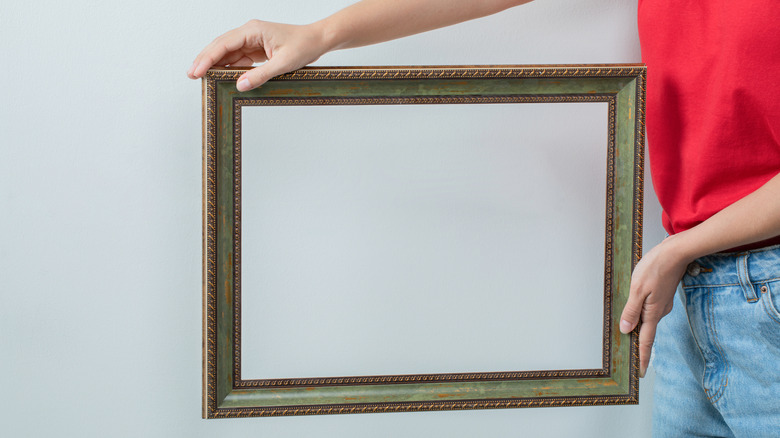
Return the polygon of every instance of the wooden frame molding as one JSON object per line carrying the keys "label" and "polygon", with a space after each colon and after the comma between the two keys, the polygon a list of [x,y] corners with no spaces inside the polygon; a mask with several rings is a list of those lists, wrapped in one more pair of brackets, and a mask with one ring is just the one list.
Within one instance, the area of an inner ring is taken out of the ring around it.
{"label": "wooden frame molding", "polygon": [[[242,94],[235,89],[235,81],[246,69],[211,69],[203,80],[203,418],[532,407],[629,404],[638,403],[638,334],[623,335],[618,331],[620,313],[628,297],[631,272],[641,255],[644,141],[645,66],[632,64],[622,65],[307,68],[278,77],[259,88]],[[601,369],[581,369],[441,374],[391,375],[244,380],[241,374],[241,320],[252,315],[241,315],[241,108],[245,106],[442,104],[521,103],[561,103],[566,102],[608,102],[607,186],[605,216],[604,310]]]}

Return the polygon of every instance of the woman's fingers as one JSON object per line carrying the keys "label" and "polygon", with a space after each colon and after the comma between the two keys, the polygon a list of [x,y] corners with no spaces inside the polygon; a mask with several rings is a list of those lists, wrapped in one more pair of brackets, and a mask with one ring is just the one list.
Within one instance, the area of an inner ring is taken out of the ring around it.
{"label": "woman's fingers", "polygon": [[252,20],[242,26],[230,31],[211,42],[197,57],[187,73],[190,78],[196,79],[204,76],[209,68],[216,66],[227,66],[246,67],[265,60],[265,64],[250,71],[240,77],[237,86],[240,92],[256,88],[275,76],[300,68],[314,61],[326,51],[319,34],[310,26],[288,25]]}
{"label": "woman's fingers", "polygon": [[621,315],[620,324],[620,332],[628,333],[635,329],[640,323],[639,336],[640,376],[644,376],[649,364],[657,326],[661,319],[671,311],[673,305],[674,295],[687,263],[686,259],[681,257],[672,242],[672,238],[667,238],[644,256],[636,266],[632,274],[629,297]]}
{"label": "woman's fingers", "polygon": [[211,67],[232,65],[237,61],[247,56],[255,62],[264,61],[265,56],[261,42],[262,22],[256,20],[252,20],[241,27],[232,30],[217,38],[204,48],[196,58],[187,73],[189,77],[194,79],[202,77]]}
{"label": "woman's fingers", "polygon": [[655,337],[657,324],[657,321],[648,321],[642,323],[639,332],[639,343],[640,365],[639,376],[644,378],[649,364]]}
{"label": "woman's fingers", "polygon": [[290,67],[279,58],[275,57],[261,65],[241,75],[237,81],[237,89],[242,92],[250,90],[258,87],[274,77],[300,67]]}
{"label": "woman's fingers", "polygon": [[654,340],[657,322],[661,319],[647,313],[647,299],[649,294],[643,293],[637,283],[632,283],[628,300],[621,315],[620,324],[620,332],[628,334],[639,325],[640,319],[642,320],[642,324],[639,330],[639,335],[640,377],[644,377],[648,366]]}
{"label": "woman's fingers", "polygon": [[230,63],[231,66],[240,67],[248,67],[253,65],[254,61],[250,58],[246,56],[244,56],[236,61]]}
{"label": "woman's fingers", "polygon": [[626,334],[631,332],[638,324],[641,317],[645,299],[645,296],[640,296],[633,284],[632,285],[627,302],[622,313],[620,323],[620,331]]}

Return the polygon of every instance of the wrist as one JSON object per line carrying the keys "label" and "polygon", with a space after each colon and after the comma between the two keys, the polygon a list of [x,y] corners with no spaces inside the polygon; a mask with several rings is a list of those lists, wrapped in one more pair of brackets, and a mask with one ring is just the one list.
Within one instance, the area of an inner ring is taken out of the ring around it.
{"label": "wrist", "polygon": [[687,265],[700,257],[707,255],[699,246],[695,234],[688,230],[667,237],[662,243],[668,249],[667,253],[671,255],[676,263]]}
{"label": "wrist", "polygon": [[339,31],[339,26],[329,17],[307,25],[315,35],[318,42],[318,48],[321,53],[322,54],[345,47],[347,42],[342,39],[343,32]]}

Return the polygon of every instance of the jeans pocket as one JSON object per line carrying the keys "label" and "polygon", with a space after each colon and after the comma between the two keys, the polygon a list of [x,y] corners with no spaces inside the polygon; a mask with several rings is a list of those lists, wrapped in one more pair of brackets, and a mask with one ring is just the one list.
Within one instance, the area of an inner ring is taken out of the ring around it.
{"label": "jeans pocket", "polygon": [[760,286],[761,296],[764,308],[771,319],[779,325],[780,325],[780,281],[766,282]]}

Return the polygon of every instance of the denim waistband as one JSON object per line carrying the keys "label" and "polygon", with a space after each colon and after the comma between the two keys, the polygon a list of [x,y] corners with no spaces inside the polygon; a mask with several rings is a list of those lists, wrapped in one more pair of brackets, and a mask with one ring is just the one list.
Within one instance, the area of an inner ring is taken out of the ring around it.
{"label": "denim waistband", "polygon": [[683,288],[694,287],[710,287],[743,285],[743,288],[751,284],[756,284],[768,281],[780,279],[780,244],[748,251],[728,253],[719,253],[706,256],[696,260],[688,266],[687,271],[682,280]]}

